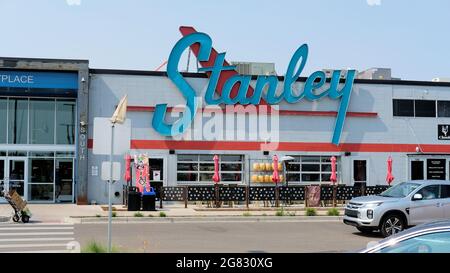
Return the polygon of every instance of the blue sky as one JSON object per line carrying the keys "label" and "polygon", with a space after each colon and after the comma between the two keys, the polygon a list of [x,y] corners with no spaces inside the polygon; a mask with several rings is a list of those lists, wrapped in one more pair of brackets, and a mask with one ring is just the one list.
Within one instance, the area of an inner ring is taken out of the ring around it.
{"label": "blue sky", "polygon": [[104,68],[153,70],[166,60],[173,46],[181,36],[178,30],[179,25],[190,25],[212,37],[214,46],[218,51],[227,51],[227,61],[250,61],[275,62],[278,74],[284,74],[291,56],[298,47],[304,43],[309,45],[310,53],[303,77],[320,68],[354,68],[360,70],[372,67],[391,67],[395,76],[415,80],[430,80],[434,77],[450,77],[450,0],[341,0],[279,1],[271,0],[223,1],[201,0],[192,1],[160,0],[0,0],[0,22],[1,28],[0,56],[89,59],[91,68]]}

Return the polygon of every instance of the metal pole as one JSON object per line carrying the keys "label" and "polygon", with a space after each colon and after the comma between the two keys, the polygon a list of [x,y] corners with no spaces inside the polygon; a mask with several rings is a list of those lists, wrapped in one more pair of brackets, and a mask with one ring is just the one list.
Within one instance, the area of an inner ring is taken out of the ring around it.
{"label": "metal pole", "polygon": [[111,142],[110,163],[110,178],[108,188],[108,202],[109,206],[108,221],[108,253],[111,253],[112,247],[112,203],[111,196],[113,180],[113,159],[114,131],[115,123],[112,123],[111,128]]}

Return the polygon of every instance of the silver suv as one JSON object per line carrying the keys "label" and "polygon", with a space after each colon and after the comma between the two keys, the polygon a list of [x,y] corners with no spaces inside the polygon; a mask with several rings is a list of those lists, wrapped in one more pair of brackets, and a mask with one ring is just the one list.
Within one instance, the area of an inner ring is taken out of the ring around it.
{"label": "silver suv", "polygon": [[345,215],[343,221],[346,224],[354,226],[360,231],[364,233],[369,233],[379,229],[384,237],[386,237],[401,231],[409,226],[413,226],[427,222],[437,220],[450,219],[450,181],[436,180],[415,180],[401,183],[390,188],[379,195],[358,197],[351,200],[345,208]]}

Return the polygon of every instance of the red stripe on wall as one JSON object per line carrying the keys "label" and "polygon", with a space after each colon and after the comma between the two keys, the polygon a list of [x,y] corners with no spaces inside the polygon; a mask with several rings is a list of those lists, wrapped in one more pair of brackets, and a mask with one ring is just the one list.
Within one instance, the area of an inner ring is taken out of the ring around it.
{"label": "red stripe on wall", "polygon": [[[308,111],[286,110],[279,110],[278,113],[283,116],[328,116],[333,117],[337,116],[337,111]],[[131,112],[154,112],[156,107],[152,106],[127,106],[127,110]],[[347,112],[347,117],[377,117],[379,113],[373,112]],[[168,107],[168,112],[179,111],[185,110],[182,108]],[[205,112],[210,112],[217,111],[213,109],[203,108],[202,111]],[[276,111],[272,109],[271,111]],[[270,109],[269,112],[270,115]]]}
{"label": "red stripe on wall", "polygon": [[[163,149],[184,150],[227,150],[258,151],[263,150],[263,142],[228,141],[185,141],[163,140],[131,140],[131,149]],[[281,142],[275,150],[282,151],[325,152],[391,152],[416,153],[417,144],[375,144],[367,143],[363,144],[351,143],[340,144],[339,146],[329,143],[286,142]],[[423,153],[450,153],[450,145],[434,144],[421,144],[420,147]],[[88,148],[92,150],[93,144],[92,138],[88,142]]]}

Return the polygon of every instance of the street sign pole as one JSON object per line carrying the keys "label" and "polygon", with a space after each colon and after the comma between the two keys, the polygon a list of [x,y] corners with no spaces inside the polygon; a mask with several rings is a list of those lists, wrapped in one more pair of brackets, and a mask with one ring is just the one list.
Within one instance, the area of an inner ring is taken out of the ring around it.
{"label": "street sign pole", "polygon": [[110,178],[108,188],[108,202],[109,206],[108,221],[108,253],[111,253],[112,247],[112,203],[111,196],[113,180],[113,157],[114,137],[114,132],[115,124],[113,121],[111,124],[111,141],[110,162]]}

